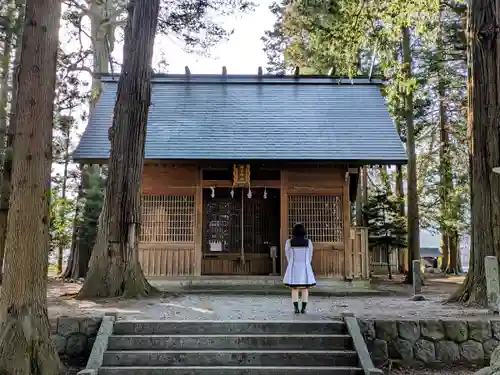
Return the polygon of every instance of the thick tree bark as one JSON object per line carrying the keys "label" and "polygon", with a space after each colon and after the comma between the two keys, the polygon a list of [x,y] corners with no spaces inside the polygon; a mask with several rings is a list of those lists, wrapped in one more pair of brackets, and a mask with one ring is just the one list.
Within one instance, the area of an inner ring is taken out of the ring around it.
{"label": "thick tree bark", "polygon": [[[0,90],[0,154],[2,167],[5,159],[5,139],[7,128],[8,118],[8,110],[7,110],[9,90],[9,74],[11,66],[12,48],[14,37],[14,29],[8,27],[4,37],[3,50],[3,54],[1,63]],[[0,283],[1,283],[3,276],[4,246],[0,242]],[[11,21],[14,16],[14,10],[12,7],[7,14],[7,19]],[[3,224],[2,221],[2,216],[0,212],[0,225],[6,226],[6,214]],[[2,185],[0,182],[0,188]]]}
{"label": "thick tree bark", "polygon": [[[407,130],[407,142],[406,146],[408,155],[408,176],[407,180],[408,200],[408,270],[412,270],[412,261],[420,259],[419,213],[417,189],[417,173],[414,126],[413,101],[413,92],[408,92],[404,98],[404,108]],[[411,79],[412,75],[412,57],[410,43],[410,31],[408,27],[402,28],[402,39],[404,71],[406,79]],[[407,282],[412,283],[413,279],[412,271],[407,273]]]}
{"label": "thick tree bark", "polygon": [[58,375],[61,367],[58,355],[50,336],[50,326],[47,313],[47,278],[49,245],[50,185],[53,114],[55,94],[56,69],[61,2],[57,0],[27,0],[22,45],[21,62],[16,76],[18,83],[17,110],[15,114],[16,131],[13,151],[11,206],[8,217],[8,227],[6,245],[4,282],[1,291],[0,317],[1,321],[0,344],[0,374],[19,375]]}
{"label": "thick tree bark", "polygon": [[[6,126],[0,138],[4,154],[2,162],[2,169],[0,199],[0,282],[2,282],[3,276],[3,269],[5,250],[5,245],[7,230],[7,221],[9,206],[11,185],[12,151],[13,135],[15,131],[15,123],[14,118],[17,99],[17,82],[13,79],[12,88],[10,122],[7,129],[7,114],[6,112],[1,115],[5,122],[2,126]],[[17,69],[19,65],[21,56],[21,45],[19,35],[15,35],[13,31],[21,28],[22,21],[24,18],[24,2],[20,0],[15,1],[17,13],[16,27],[12,30],[11,38],[12,36],[11,46],[15,38],[16,45],[14,62],[12,68]],[[7,131],[7,138],[4,137]]]}
{"label": "thick tree bark", "polygon": [[500,180],[500,176],[492,172],[492,168],[500,166],[500,123],[500,53],[499,22],[500,14],[496,14],[496,0],[473,0],[470,4],[468,15],[468,60],[469,64],[468,101],[469,110],[468,123],[470,142],[471,192],[471,255],[469,269],[465,282],[449,300],[459,301],[469,304],[486,306],[487,302],[484,257],[490,255],[500,257]]}
{"label": "thick tree bark", "polygon": [[138,235],[140,220],[140,186],[143,168],[145,139],[148,113],[151,97],[152,56],[159,8],[159,0],[138,0],[129,2],[127,26],[125,30],[124,53],[124,62],[119,81],[112,128],[110,132],[111,152],[105,198],[99,224],[98,234],[92,255],[86,280],[79,294],[80,298],[93,297],[108,297],[121,296],[132,297],[150,295],[154,290],[145,278],[138,259]]}

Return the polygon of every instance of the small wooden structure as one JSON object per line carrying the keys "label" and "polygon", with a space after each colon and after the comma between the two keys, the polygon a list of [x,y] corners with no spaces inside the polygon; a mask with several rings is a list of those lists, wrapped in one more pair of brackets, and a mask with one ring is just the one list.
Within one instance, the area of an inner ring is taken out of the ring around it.
{"label": "small wooden structure", "polygon": [[[367,229],[351,225],[351,204],[355,201],[359,172],[362,165],[381,163],[405,163],[406,157],[378,89],[371,80],[360,81],[359,85],[343,84],[333,77],[265,76],[260,71],[257,76],[229,76],[225,70],[220,76],[186,74],[157,77],[153,79],[153,103],[149,119],[142,187],[142,219],[140,236],[139,257],[146,276],[172,278],[210,275],[282,275],[286,265],[284,246],[295,223],[303,222],[314,245],[313,269],[318,277],[346,279],[369,277],[369,262]],[[81,163],[102,163],[106,161],[104,146],[116,90],[116,78],[104,78],[104,90],[74,156]],[[396,151],[384,158],[383,150],[388,148],[387,144],[377,145],[376,155],[363,158],[366,146],[355,141],[369,132],[373,134],[386,133],[389,147]],[[334,116],[343,115],[350,106],[366,112],[353,119],[344,118],[335,122]],[[372,113],[384,120],[367,121],[373,129],[358,129]],[[360,96],[376,98],[377,104],[352,102],[361,100]],[[316,95],[329,102],[321,104]],[[290,128],[299,138],[289,136]],[[360,134],[348,134],[349,129]],[[346,96],[351,102],[342,103]]]}
{"label": "small wooden structure", "polygon": [[350,202],[351,174],[347,168],[333,167],[289,166],[285,165],[268,168],[264,166],[247,166],[255,177],[245,186],[235,183],[231,166],[221,164],[216,167],[198,164],[176,165],[165,162],[161,164],[146,164],[144,170],[142,207],[143,211],[140,240],[140,261],[147,276],[230,275],[265,275],[280,274],[285,267],[284,244],[294,224],[298,222],[305,223],[309,237],[314,243],[313,267],[318,276],[331,277],[368,277],[368,259],[367,232],[365,228],[357,228],[351,225]]}

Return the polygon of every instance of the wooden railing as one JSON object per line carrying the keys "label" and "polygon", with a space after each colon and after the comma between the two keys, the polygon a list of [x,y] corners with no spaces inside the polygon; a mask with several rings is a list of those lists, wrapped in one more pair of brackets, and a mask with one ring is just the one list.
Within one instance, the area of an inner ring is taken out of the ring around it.
{"label": "wooden railing", "polygon": [[352,268],[351,269],[351,274],[353,278],[369,279],[369,270],[370,266],[369,259],[368,234],[368,228],[362,227],[351,227],[351,231],[354,231],[354,238],[351,237],[351,251],[352,259],[350,263]]}

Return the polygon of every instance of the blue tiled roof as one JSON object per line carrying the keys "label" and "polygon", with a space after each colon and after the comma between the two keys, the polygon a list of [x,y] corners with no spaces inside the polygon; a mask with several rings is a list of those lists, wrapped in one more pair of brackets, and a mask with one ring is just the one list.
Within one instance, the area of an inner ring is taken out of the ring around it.
{"label": "blue tiled roof", "polygon": [[[322,77],[260,76],[168,75],[153,78],[152,104],[149,115],[145,154],[146,159],[191,159],[276,160],[361,161],[379,163],[406,163],[407,156],[387,110],[385,101],[380,92],[380,87],[367,79],[343,80]],[[109,157],[108,129],[111,125],[118,78],[104,77],[102,94],[90,118],[85,131],[73,155],[74,159],[79,161],[105,159]]]}

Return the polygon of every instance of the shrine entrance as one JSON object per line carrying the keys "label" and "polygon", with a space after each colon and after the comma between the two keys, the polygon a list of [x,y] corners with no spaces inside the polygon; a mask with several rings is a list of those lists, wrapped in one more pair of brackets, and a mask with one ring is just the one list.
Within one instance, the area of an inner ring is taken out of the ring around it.
{"label": "shrine entrance", "polygon": [[265,188],[221,188],[213,189],[203,189],[203,242],[202,275],[265,275],[280,274],[280,190]]}

